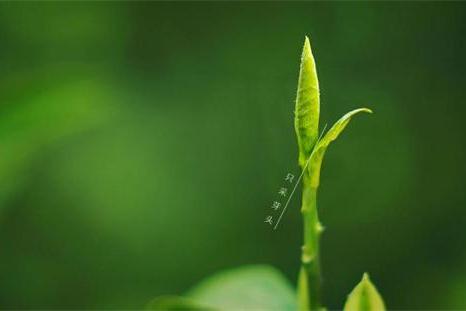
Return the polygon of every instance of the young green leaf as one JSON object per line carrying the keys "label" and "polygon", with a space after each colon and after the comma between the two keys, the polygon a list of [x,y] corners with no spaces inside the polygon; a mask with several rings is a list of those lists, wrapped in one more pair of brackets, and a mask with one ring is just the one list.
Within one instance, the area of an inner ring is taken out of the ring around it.
{"label": "young green leaf", "polygon": [[360,108],[349,112],[339,119],[330,129],[316,144],[311,155],[309,166],[310,176],[310,186],[314,188],[318,188],[320,177],[320,170],[324,155],[326,150],[330,143],[336,139],[345,128],[348,124],[353,116],[358,113],[363,112],[372,113],[371,109],[365,108]]}
{"label": "young green leaf", "polygon": [[386,309],[382,298],[377,290],[370,280],[368,275],[369,274],[365,273],[361,281],[353,290],[349,295],[346,302],[344,307],[344,311],[383,311]]}
{"label": "young green leaf", "polygon": [[315,62],[308,37],[306,36],[302,53],[300,69],[295,108],[295,130],[297,135],[299,151],[299,163],[303,168],[306,161],[310,155],[318,136],[320,102],[319,87]]}

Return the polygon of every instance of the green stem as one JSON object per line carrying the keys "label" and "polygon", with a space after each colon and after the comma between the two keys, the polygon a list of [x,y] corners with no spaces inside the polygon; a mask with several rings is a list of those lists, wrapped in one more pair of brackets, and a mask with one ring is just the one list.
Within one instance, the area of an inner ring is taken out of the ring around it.
{"label": "green stem", "polygon": [[298,296],[300,310],[318,310],[322,308],[320,299],[321,287],[320,256],[319,247],[319,241],[322,230],[318,217],[316,200],[317,198],[317,187],[311,185],[311,179],[309,175],[305,173],[303,181],[302,213],[304,222],[304,244],[302,248],[301,265],[298,288]]}

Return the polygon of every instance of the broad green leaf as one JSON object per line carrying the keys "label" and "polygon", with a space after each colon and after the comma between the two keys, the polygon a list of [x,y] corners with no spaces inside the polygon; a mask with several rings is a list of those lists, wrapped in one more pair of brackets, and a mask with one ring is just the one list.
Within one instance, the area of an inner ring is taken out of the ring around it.
{"label": "broad green leaf", "polygon": [[203,281],[197,286],[188,292],[187,296],[198,304],[212,307],[219,310],[296,310],[296,294],[286,278],[278,271],[274,268],[269,266],[247,266],[219,273]]}
{"label": "broad green leaf", "polygon": [[302,167],[304,167],[306,160],[310,155],[318,136],[319,116],[320,104],[319,85],[318,81],[315,61],[312,53],[309,39],[306,37],[302,53],[298,85],[295,108],[295,128],[298,140],[299,154],[299,162]]}
{"label": "broad green leaf", "polygon": [[350,112],[346,114],[337,121],[330,129],[316,144],[311,155],[310,160],[309,166],[310,176],[310,183],[311,187],[316,188],[318,187],[320,178],[320,172],[321,166],[325,152],[330,143],[336,139],[345,128],[348,124],[353,116],[358,113],[363,112],[372,113],[371,109],[365,108],[360,108]]}
{"label": "broad green leaf", "polygon": [[377,290],[370,280],[368,275],[369,274],[365,273],[361,281],[353,290],[349,295],[346,302],[344,307],[344,311],[383,311],[386,309],[382,298]]}
{"label": "broad green leaf", "polygon": [[180,310],[187,311],[185,310],[202,311],[208,311],[216,309],[209,308],[198,304],[189,299],[183,297],[175,296],[162,296],[154,299],[147,305],[145,309],[148,310],[165,311]]}

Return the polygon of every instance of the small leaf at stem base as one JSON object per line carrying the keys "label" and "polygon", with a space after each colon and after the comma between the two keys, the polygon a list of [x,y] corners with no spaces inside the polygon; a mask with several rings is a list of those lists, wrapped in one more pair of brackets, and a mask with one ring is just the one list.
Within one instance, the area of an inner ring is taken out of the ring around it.
{"label": "small leaf at stem base", "polygon": [[361,281],[353,290],[349,295],[344,307],[344,311],[386,311],[385,305],[381,296],[375,287],[370,280],[368,275],[369,274],[365,273]]}

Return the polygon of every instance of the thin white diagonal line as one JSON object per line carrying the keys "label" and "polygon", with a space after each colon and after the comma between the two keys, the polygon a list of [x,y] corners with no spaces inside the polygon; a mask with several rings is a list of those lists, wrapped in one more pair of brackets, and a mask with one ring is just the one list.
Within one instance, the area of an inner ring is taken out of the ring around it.
{"label": "thin white diagonal line", "polygon": [[[289,196],[284,208],[283,209],[273,229],[276,230],[281,219],[284,214],[291,199],[307,167],[309,163],[311,156],[309,156],[301,173],[299,177],[296,182],[295,186],[294,186],[292,191]],[[327,126],[327,124],[326,123],[321,134],[317,141],[318,142],[321,138]]]}

